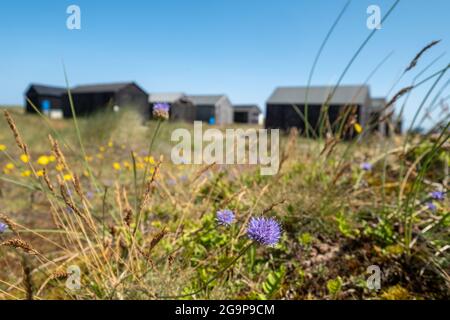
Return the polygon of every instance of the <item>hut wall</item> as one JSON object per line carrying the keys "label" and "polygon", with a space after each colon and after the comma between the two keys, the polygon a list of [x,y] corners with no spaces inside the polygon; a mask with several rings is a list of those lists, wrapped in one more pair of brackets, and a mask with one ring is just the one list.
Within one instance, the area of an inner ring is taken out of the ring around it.
{"label": "hut wall", "polygon": [[[308,115],[306,120],[306,110],[305,105],[297,105],[297,107],[303,116],[302,118],[291,104],[268,104],[266,114],[266,128],[278,128],[286,131],[294,127],[298,129],[301,134],[305,134],[306,132],[305,119],[309,124],[310,130],[313,129],[316,134],[319,134],[321,107],[321,105],[308,105]],[[340,105],[330,105],[328,111],[328,116],[334,132],[337,132],[340,128],[342,116],[345,112],[344,106]],[[354,106],[356,109],[356,117],[358,122],[360,116],[360,106]],[[350,132],[345,138],[350,138],[354,136],[354,132]]]}
{"label": "hut wall", "polygon": [[[59,96],[43,95],[39,95],[33,91],[26,94],[26,98],[28,98],[39,111],[42,111],[42,105],[44,101],[48,101],[51,109],[62,109],[62,98]],[[26,112],[31,113],[36,113],[35,109],[33,108],[29,102],[25,98]]]}
{"label": "hut wall", "polygon": [[249,117],[250,115],[248,111],[235,111],[234,114],[234,122],[237,123],[249,123]]}
{"label": "hut wall", "polygon": [[[104,108],[113,103],[114,103],[114,93],[72,93],[72,97],[76,114],[79,116],[83,116],[91,114]],[[64,117],[71,117],[72,113],[69,98],[67,94],[63,95],[64,105],[63,111]]]}
{"label": "hut wall", "polygon": [[[50,109],[62,109],[62,101],[61,97],[50,96],[40,95],[39,97],[39,94],[35,100],[36,101],[35,103],[32,99],[34,105],[41,111],[42,111],[42,106],[45,101],[48,101],[50,106]],[[30,106],[31,110],[32,108],[34,113],[34,109]]]}
{"label": "hut wall", "polygon": [[186,103],[179,101],[176,102],[171,104],[170,113],[170,119],[174,121],[182,121],[191,122],[195,121],[196,117],[196,110],[195,106],[191,103]]}
{"label": "hut wall", "polygon": [[209,123],[209,122],[211,118],[215,118],[217,124],[216,111],[216,107],[213,105],[197,105],[196,108],[196,115],[195,120]]}
{"label": "hut wall", "polygon": [[224,125],[227,124],[231,124],[233,121],[233,108],[231,103],[229,99],[225,97],[224,97],[217,102],[216,107],[216,124]]}
{"label": "hut wall", "polygon": [[150,108],[148,102],[148,95],[137,87],[133,85],[131,85],[124,88],[115,94],[114,105],[117,105],[121,107],[130,108],[134,108],[146,119],[148,119],[150,115]]}

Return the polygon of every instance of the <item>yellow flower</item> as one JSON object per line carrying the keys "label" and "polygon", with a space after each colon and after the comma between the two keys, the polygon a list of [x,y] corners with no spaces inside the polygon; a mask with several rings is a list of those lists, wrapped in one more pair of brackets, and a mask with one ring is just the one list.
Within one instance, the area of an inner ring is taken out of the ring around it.
{"label": "yellow flower", "polygon": [[360,133],[364,130],[363,129],[362,127],[359,123],[355,123],[354,126],[355,131],[359,134]]}
{"label": "yellow flower", "polygon": [[45,166],[49,164],[50,160],[48,156],[43,155],[38,158],[37,163],[40,165]]}
{"label": "yellow flower", "polygon": [[123,165],[126,169],[131,170],[132,166],[131,165],[128,161],[124,161],[123,164]]}
{"label": "yellow flower", "polygon": [[24,171],[20,174],[24,177],[29,177],[30,176],[32,172],[30,170],[26,170]]}
{"label": "yellow flower", "polygon": [[64,168],[65,167],[61,164],[57,164],[55,168],[56,168],[57,171],[62,171]]}
{"label": "yellow flower", "polygon": [[38,170],[36,173],[37,176],[40,177],[44,176],[44,170]]}
{"label": "yellow flower", "polygon": [[111,148],[113,147],[113,142],[111,141],[108,142],[108,147]]}
{"label": "yellow flower", "polygon": [[90,176],[88,171],[86,169],[83,173],[83,174],[85,177],[89,177]]}
{"label": "yellow flower", "polygon": [[15,167],[16,166],[12,163],[8,163],[5,165],[5,169],[9,170],[13,170]]}
{"label": "yellow flower", "polygon": [[72,180],[72,175],[68,173],[69,174],[65,174],[64,173],[63,178],[65,181],[69,181]]}
{"label": "yellow flower", "polygon": [[50,155],[49,157],[48,155],[49,162],[55,162],[56,160],[55,156],[54,155]]}
{"label": "yellow flower", "polygon": [[153,167],[149,168],[148,167],[148,171],[149,175],[147,177],[147,181],[150,181],[148,182],[152,181],[152,178],[155,171],[155,168]]}
{"label": "yellow flower", "polygon": [[85,159],[87,162],[91,162],[93,159],[93,157],[91,156],[86,156]]}
{"label": "yellow flower", "polygon": [[22,154],[20,157],[20,159],[23,163],[27,163],[29,162],[29,158],[26,154]]}
{"label": "yellow flower", "polygon": [[114,170],[118,171],[121,170],[121,166],[120,163],[116,162],[114,162],[113,165]]}
{"label": "yellow flower", "polygon": [[4,144],[0,144],[0,151],[5,151],[7,149],[5,145]]}
{"label": "yellow flower", "polygon": [[100,152],[104,152],[105,151],[105,147],[101,146],[100,145],[99,150]]}
{"label": "yellow flower", "polygon": [[158,220],[155,220],[151,222],[151,225],[156,228],[158,228],[162,227],[162,222]]}
{"label": "yellow flower", "polygon": [[139,169],[144,169],[145,167],[144,163],[140,162],[136,163],[136,168]]}
{"label": "yellow flower", "polygon": [[145,162],[147,162],[151,164],[155,164],[155,161],[153,157],[152,156],[148,156],[144,158]]}

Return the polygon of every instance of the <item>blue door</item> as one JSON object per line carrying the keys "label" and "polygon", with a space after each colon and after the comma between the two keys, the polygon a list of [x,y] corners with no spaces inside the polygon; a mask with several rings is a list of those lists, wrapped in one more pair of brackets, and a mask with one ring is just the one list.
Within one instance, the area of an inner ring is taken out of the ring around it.
{"label": "blue door", "polygon": [[48,100],[43,100],[41,103],[41,109],[45,114],[45,112],[49,112],[51,108],[51,102]]}

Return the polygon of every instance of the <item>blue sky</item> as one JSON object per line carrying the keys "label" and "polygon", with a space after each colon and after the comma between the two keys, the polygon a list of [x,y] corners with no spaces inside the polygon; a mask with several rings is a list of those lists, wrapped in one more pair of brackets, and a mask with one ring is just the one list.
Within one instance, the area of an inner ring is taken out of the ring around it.
{"label": "blue sky", "polygon": [[[64,59],[71,84],[107,82],[134,80],[149,92],[181,91],[193,94],[228,94],[233,103],[257,103],[262,106],[275,87],[286,85],[305,85],[316,53],[327,32],[346,0],[169,0],[124,1],[46,0],[34,1],[17,0],[0,3],[0,104],[23,104],[23,93],[30,82],[64,85],[62,63]],[[393,55],[370,81],[372,96],[386,95],[399,75],[417,52],[431,40],[442,39],[440,44],[425,54],[415,70],[403,78],[397,89],[409,84],[413,76],[440,54],[445,54],[424,76],[430,75],[450,62],[450,19],[450,0],[401,0],[394,12],[365,48],[343,80],[343,84],[357,84],[363,82],[377,64],[393,50]],[[395,0],[353,0],[350,6],[324,50],[313,78],[313,85],[334,85],[352,55],[370,32],[366,26],[367,7],[372,4],[379,5],[383,15]],[[76,3],[81,9],[81,30],[67,30],[66,25],[66,7]],[[412,95],[406,111],[406,122],[410,121],[425,92],[432,83],[424,85]],[[450,72],[442,79],[441,84],[449,79]],[[442,96],[448,96],[449,89]]]}

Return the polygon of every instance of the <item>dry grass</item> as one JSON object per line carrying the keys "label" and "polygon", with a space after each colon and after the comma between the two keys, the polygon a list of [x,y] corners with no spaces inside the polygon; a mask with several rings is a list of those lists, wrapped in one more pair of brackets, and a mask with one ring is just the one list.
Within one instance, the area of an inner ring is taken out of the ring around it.
{"label": "dry grass", "polygon": [[[173,128],[190,125],[164,123],[151,155],[147,154],[148,144],[155,130],[155,122],[144,128],[133,113],[108,116],[108,124],[102,129],[102,116],[79,120],[89,166],[89,171],[78,151],[77,140],[70,121],[55,121],[52,125],[58,130],[42,127],[40,118],[13,112],[5,118],[13,132],[1,125],[0,142],[8,147],[0,158],[0,168],[14,162],[14,169],[1,175],[0,187],[1,221],[10,227],[1,235],[0,272],[0,297],[10,299],[143,299],[180,296],[194,292],[189,298],[292,298],[389,298],[400,289],[409,298],[448,298],[448,225],[448,200],[437,203],[438,209],[432,212],[423,207],[429,192],[439,187],[446,188],[442,174],[449,162],[439,156],[427,170],[416,200],[405,205],[431,145],[428,140],[414,139],[403,149],[403,138],[381,139],[371,136],[358,143],[335,141],[334,145],[300,138],[295,133],[283,138],[281,169],[278,175],[266,177],[259,175],[256,167],[211,165],[207,166],[173,165],[170,161],[170,133]],[[229,268],[220,273],[247,244],[245,228],[250,216],[276,216],[283,224],[284,234],[281,243],[275,248],[252,247]],[[381,292],[370,291],[364,286],[367,266],[378,264],[386,274]],[[236,213],[237,223],[231,228],[220,228],[215,223],[215,211],[228,207]],[[72,292],[66,285],[71,277],[68,266],[77,265],[81,271],[81,289]],[[411,223],[413,241],[405,248],[404,231]],[[366,161],[373,163],[372,172],[361,171],[360,164]],[[147,165],[150,173],[142,189],[140,183]],[[52,158],[44,165],[36,162],[43,155]],[[21,162],[20,154],[29,154],[30,162]],[[404,218],[410,207],[412,213],[407,225]],[[445,153],[448,143],[440,146]],[[94,127],[99,137],[92,135]],[[25,253],[27,261],[20,259]],[[22,175],[29,169],[30,175]]]}

